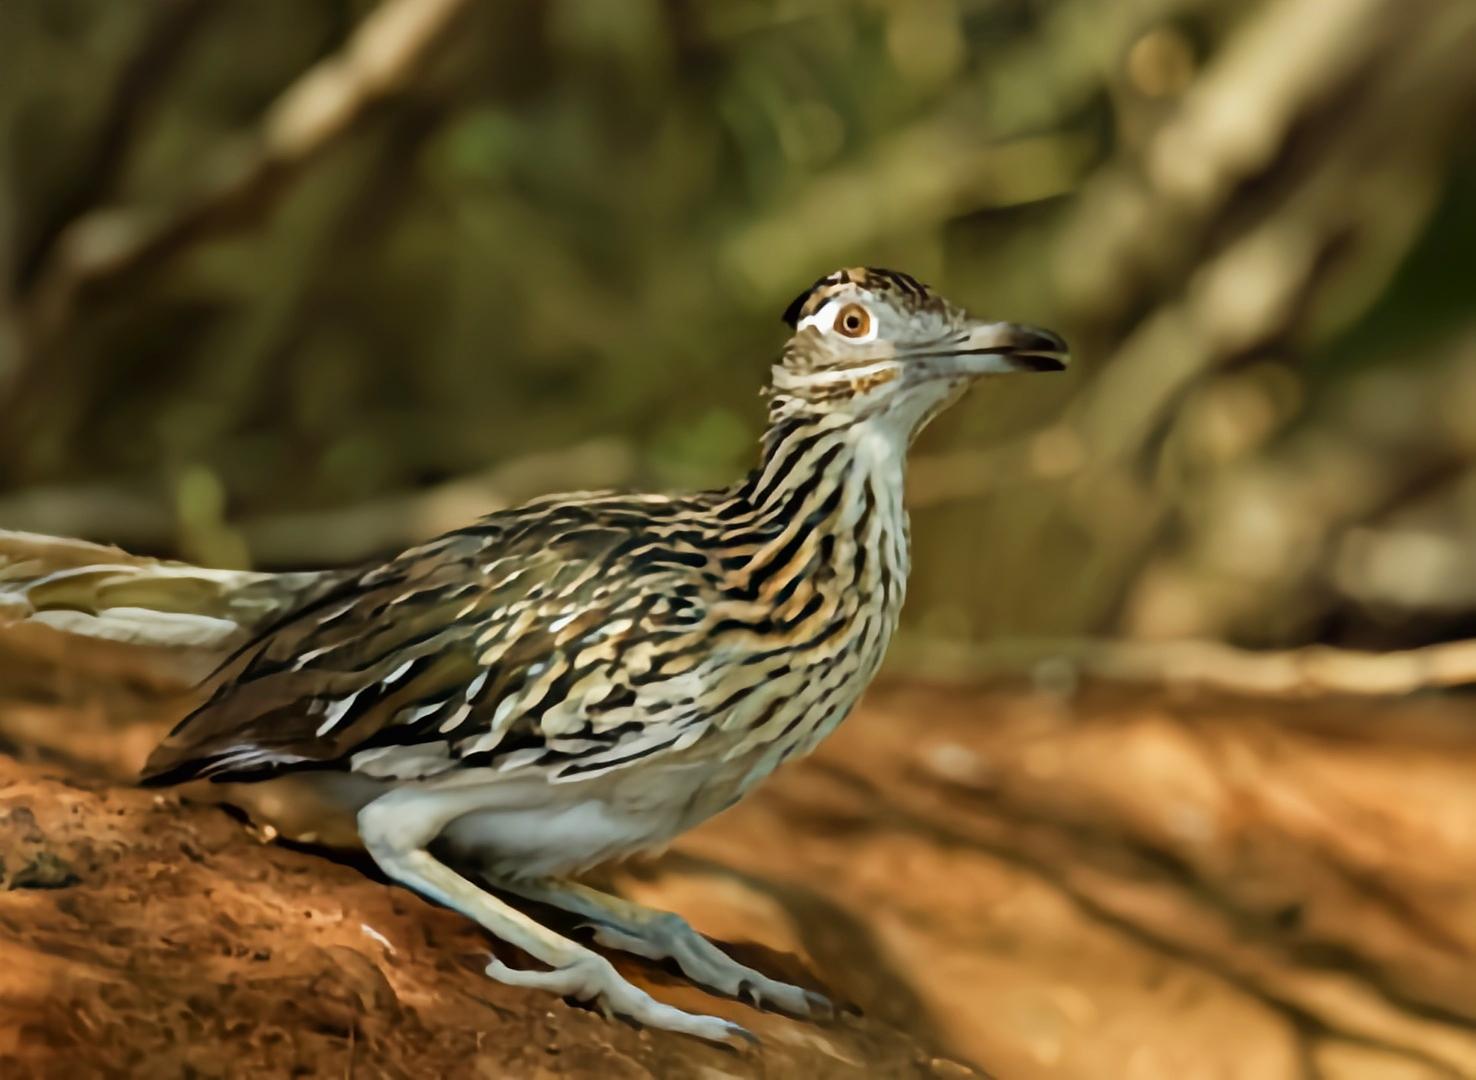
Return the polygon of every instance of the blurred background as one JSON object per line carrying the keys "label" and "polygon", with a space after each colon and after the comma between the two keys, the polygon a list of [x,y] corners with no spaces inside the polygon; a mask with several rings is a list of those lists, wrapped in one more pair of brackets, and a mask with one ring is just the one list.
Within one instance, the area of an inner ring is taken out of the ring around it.
{"label": "blurred background", "polygon": [[[868,1018],[803,1027],[637,973],[685,1008],[723,1010],[761,1033],[768,1075],[957,1077],[973,1063],[1011,1079],[1476,1078],[1476,363],[1476,2],[1435,0],[0,0],[0,528],[77,536],[219,566],[320,567],[387,554],[496,508],[559,489],[725,485],[752,463],[785,304],[822,273],[857,263],[906,269],[982,316],[1039,323],[1067,336],[1077,361],[1067,376],[988,382],[924,433],[911,462],[914,576],[889,675],[832,741],[653,863],[613,871],[620,892],[674,910],[772,970],[858,1001]],[[186,706],[151,659],[9,628],[0,660],[0,1074],[265,1075],[470,1075],[551,1075],[484,1055],[558,1052],[570,1075],[726,1075],[734,1059],[686,1040],[653,1038],[482,977],[486,942],[461,922],[311,854],[259,844],[217,812],[130,790],[139,762]],[[17,1045],[44,1065],[5,1069]]]}
{"label": "blurred background", "polygon": [[1420,644],[1476,632],[1476,319],[1469,297],[1476,232],[1476,6],[1457,0],[877,0],[366,2],[355,0],[11,0],[0,17],[0,524],[229,566],[319,566],[384,553],[507,502],[562,488],[724,484],[749,467],[764,413],[756,392],[785,335],[778,313],[812,279],[842,264],[905,268],[979,313],[1056,327],[1072,342],[1079,365],[1067,378],[987,384],[924,435],[912,475],[916,558],[903,644],[1094,634],[1214,638],[1257,647],[1321,642],[1368,647]]}

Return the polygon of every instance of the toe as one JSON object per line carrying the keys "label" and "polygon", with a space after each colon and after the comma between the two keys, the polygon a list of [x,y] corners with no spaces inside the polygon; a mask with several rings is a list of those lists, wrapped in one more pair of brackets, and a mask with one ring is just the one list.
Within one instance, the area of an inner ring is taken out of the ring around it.
{"label": "toe", "polygon": [[746,1049],[757,1044],[757,1039],[743,1027],[719,1017],[689,1013],[659,1001],[623,978],[607,960],[591,953],[563,967],[547,971],[526,971],[509,968],[493,957],[487,968],[488,974],[502,981],[525,986],[535,986],[592,1003],[608,1017],[621,1016],[651,1028],[686,1034],[739,1049]]}
{"label": "toe", "polygon": [[511,968],[492,956],[484,971],[490,978],[508,985],[524,987],[534,987],[554,992],[562,992],[562,986],[568,981],[564,972],[559,969],[547,970],[528,970]]}
{"label": "toe", "polygon": [[741,1052],[753,1050],[761,1045],[759,1039],[748,1029],[736,1023],[715,1016],[683,1013],[680,1026],[672,1025],[666,1029],[680,1031],[686,1034],[724,1045]]}
{"label": "toe", "polygon": [[721,1021],[725,1029],[725,1036],[722,1041],[740,1051],[754,1050],[762,1046],[759,1038],[746,1028],[738,1024],[727,1021]]}
{"label": "toe", "polygon": [[757,1039],[743,1027],[719,1017],[689,1013],[658,1000],[616,975],[616,980],[603,988],[600,994],[601,1005],[613,1012],[645,1026],[689,1035],[741,1049],[757,1044]]}
{"label": "toe", "polygon": [[800,987],[760,977],[744,979],[739,982],[735,996],[757,1008],[769,1008],[802,1018],[829,1019],[835,1016],[835,1008],[832,1002],[823,995]]}
{"label": "toe", "polygon": [[836,1008],[832,1001],[824,995],[808,990],[803,990],[804,1000],[809,1016],[826,1019],[833,1019],[836,1014]]}

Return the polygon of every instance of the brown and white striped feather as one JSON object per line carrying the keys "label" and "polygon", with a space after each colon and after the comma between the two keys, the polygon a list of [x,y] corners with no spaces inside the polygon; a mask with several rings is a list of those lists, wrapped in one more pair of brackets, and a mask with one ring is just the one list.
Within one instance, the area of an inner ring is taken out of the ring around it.
{"label": "brown and white striped feather", "polygon": [[[326,768],[424,786],[573,784],[656,764],[684,777],[691,816],[702,817],[729,804],[789,755],[809,750],[843,718],[874,673],[897,621],[907,574],[907,529],[901,505],[901,446],[869,429],[833,417],[773,432],[763,465],[737,488],[687,497],[592,494],[560,497],[495,514],[356,575],[277,625],[236,656],[216,677],[214,694],[158,749],[147,770],[156,779],[255,779],[297,770]],[[695,822],[683,819],[657,831],[674,832]]]}

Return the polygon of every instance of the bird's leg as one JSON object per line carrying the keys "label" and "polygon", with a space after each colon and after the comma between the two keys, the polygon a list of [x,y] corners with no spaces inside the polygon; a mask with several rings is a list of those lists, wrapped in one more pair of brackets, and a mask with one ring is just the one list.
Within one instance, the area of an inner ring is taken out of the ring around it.
{"label": "bird's leg", "polygon": [[758,1041],[745,1028],[719,1017],[691,1014],[660,1002],[625,980],[603,956],[550,930],[523,913],[507,905],[436,859],[426,848],[446,823],[465,810],[431,805],[424,794],[404,788],[379,797],[359,811],[359,830],[369,854],[387,877],[470,918],[499,939],[519,948],[551,968],[545,971],[515,970],[493,958],[486,969],[488,976],[510,985],[536,987],[579,1000],[596,1002],[609,1013],[624,1016],[645,1025],[737,1046]]}
{"label": "bird's leg", "polygon": [[689,979],[711,990],[761,1006],[770,1006],[800,1017],[827,1017],[834,1014],[833,1003],[818,993],[779,981],[733,960],[676,914],[655,910],[574,882],[553,879],[504,881],[488,876],[488,882],[501,889],[587,919],[597,943],[655,960],[671,959]]}

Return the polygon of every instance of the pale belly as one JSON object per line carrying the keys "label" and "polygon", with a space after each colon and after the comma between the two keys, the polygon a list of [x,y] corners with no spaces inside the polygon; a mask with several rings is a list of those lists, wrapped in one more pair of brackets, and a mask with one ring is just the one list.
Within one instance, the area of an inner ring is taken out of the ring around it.
{"label": "pale belly", "polygon": [[340,848],[362,848],[357,813],[381,794],[418,789],[414,799],[405,803],[405,814],[441,817],[443,806],[454,805],[459,811],[442,830],[439,841],[456,860],[504,879],[570,875],[600,863],[665,846],[671,839],[735,801],[735,795],[714,806],[709,792],[680,790],[652,775],[652,789],[638,799],[596,783],[544,786],[536,799],[493,776],[462,775],[454,787],[412,783],[360,782],[360,778],[314,771],[250,784],[196,784],[185,790],[191,800],[228,803],[245,811],[255,825],[285,839]]}
{"label": "pale belly", "polygon": [[756,732],[741,725],[718,732],[675,757],[654,760],[640,769],[618,770],[581,781],[552,783],[529,776],[512,776],[487,768],[460,769],[422,781],[387,781],[347,773],[305,772],[256,783],[204,786],[213,797],[246,809],[252,819],[287,838],[342,847],[361,846],[356,820],[359,810],[379,796],[395,790],[407,815],[443,822],[437,844],[457,862],[504,880],[577,874],[596,865],[665,847],[675,838],[737,802],[785,760],[807,753],[845,717],[866,682],[865,677],[850,680],[820,708],[802,692],[786,698],[777,722],[792,712],[801,718],[784,737],[755,740]]}
{"label": "pale belly", "polygon": [[751,768],[748,762],[688,762],[654,766],[637,776],[603,777],[586,783],[543,785],[535,803],[509,804],[494,779],[486,787],[487,805],[458,816],[442,831],[442,842],[457,859],[475,861],[492,877],[511,879],[577,874],[599,864],[665,848],[676,837],[737,802],[756,778],[749,779]]}

